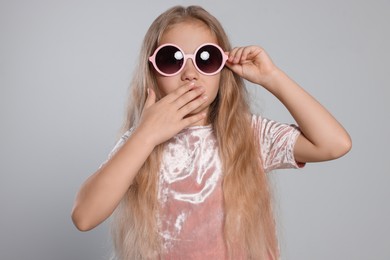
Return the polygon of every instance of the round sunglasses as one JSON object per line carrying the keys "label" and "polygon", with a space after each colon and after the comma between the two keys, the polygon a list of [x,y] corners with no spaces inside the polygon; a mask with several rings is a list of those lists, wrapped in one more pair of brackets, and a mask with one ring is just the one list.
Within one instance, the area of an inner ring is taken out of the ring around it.
{"label": "round sunglasses", "polygon": [[156,49],[152,56],[149,57],[149,61],[153,64],[154,68],[162,75],[167,76],[173,76],[178,74],[184,67],[188,59],[192,59],[196,69],[201,73],[205,75],[214,75],[221,71],[225,64],[228,57],[218,45],[211,43],[205,43],[198,47],[194,54],[186,54],[176,45],[168,43],[160,46]]}

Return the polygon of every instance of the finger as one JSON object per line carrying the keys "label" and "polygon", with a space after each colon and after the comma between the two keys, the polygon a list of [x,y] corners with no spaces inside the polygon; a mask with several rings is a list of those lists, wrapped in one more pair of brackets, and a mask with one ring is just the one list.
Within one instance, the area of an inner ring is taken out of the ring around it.
{"label": "finger", "polygon": [[241,59],[242,61],[242,56],[245,49],[246,48],[239,48],[237,51],[233,61],[233,63],[240,63]]}
{"label": "finger", "polygon": [[182,125],[183,128],[187,127],[200,121],[206,118],[207,114],[204,112],[196,114],[187,117],[185,118],[181,121]]}
{"label": "finger", "polygon": [[194,82],[190,82],[178,88],[174,91],[173,92],[168,94],[165,98],[165,100],[169,103],[171,103],[178,99],[181,96],[195,87],[195,83]]}
{"label": "finger", "polygon": [[196,87],[185,93],[181,96],[177,98],[174,102],[174,103],[178,110],[188,103],[193,100],[200,96],[205,92],[205,88],[203,87]]}
{"label": "finger", "polygon": [[190,114],[195,110],[201,106],[208,98],[208,96],[206,95],[202,95],[190,102],[185,105],[179,109],[179,114],[181,118],[183,118]]}
{"label": "finger", "polygon": [[239,48],[235,47],[237,48],[233,48],[229,53],[228,62],[232,63],[234,60],[234,58]]}
{"label": "finger", "polygon": [[148,92],[147,99],[146,99],[144,107],[147,108],[148,108],[155,103],[156,99],[156,96],[154,91],[150,88],[147,88]]}
{"label": "finger", "polygon": [[248,47],[244,48],[241,54],[240,60],[240,64],[241,63],[245,62],[248,58],[248,55],[250,55],[252,51],[251,47]]}
{"label": "finger", "polygon": [[237,58],[235,57],[239,57],[241,52],[243,48],[236,47],[230,51],[228,57],[229,55],[228,61],[226,64],[227,67],[235,73],[239,75],[240,76],[242,76],[242,65],[237,62],[235,62],[235,59],[239,60],[241,58]]}
{"label": "finger", "polygon": [[262,50],[261,49],[261,48],[253,46],[248,46],[243,50],[240,62],[242,63],[248,60],[253,60],[256,56],[260,54]]}
{"label": "finger", "polygon": [[237,47],[239,48],[234,48],[230,54],[229,57],[229,62],[232,63],[236,64],[239,63],[240,59],[241,59],[242,53],[244,49],[243,47]]}

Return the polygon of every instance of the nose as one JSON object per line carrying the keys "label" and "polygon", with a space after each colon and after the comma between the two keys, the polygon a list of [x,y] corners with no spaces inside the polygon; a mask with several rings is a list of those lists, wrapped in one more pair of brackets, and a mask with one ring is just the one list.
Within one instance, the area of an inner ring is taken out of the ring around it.
{"label": "nose", "polygon": [[187,60],[181,73],[181,79],[184,81],[189,81],[198,79],[199,75],[199,73],[195,67],[193,59],[189,58]]}

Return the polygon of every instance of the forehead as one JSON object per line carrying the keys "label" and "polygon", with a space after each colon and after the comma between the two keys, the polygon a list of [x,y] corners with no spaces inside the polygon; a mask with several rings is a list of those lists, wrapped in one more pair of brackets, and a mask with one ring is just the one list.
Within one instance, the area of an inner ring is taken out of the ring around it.
{"label": "forehead", "polygon": [[184,52],[190,53],[194,51],[201,45],[205,43],[213,43],[218,44],[217,39],[215,35],[206,24],[198,20],[190,20],[175,24],[168,28],[162,35],[160,39],[159,45],[168,43],[172,43],[177,45],[182,48]]}

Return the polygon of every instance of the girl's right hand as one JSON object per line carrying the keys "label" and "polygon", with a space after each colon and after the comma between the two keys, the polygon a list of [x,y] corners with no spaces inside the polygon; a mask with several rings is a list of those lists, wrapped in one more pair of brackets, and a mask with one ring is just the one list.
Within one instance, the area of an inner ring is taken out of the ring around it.
{"label": "girl's right hand", "polygon": [[190,82],[180,87],[156,102],[156,96],[153,90],[149,88],[147,98],[142,113],[139,125],[135,131],[142,134],[151,145],[156,146],[168,140],[183,129],[200,121],[206,118],[206,113],[202,112],[194,114],[191,113],[201,106],[205,102],[207,98],[204,94],[205,91],[203,87],[195,87],[194,83]]}
{"label": "girl's right hand", "polygon": [[198,122],[206,117],[206,112],[194,113],[195,109],[199,108],[206,100],[203,87],[197,87],[192,83],[187,83],[156,102],[156,94],[150,89],[142,112],[139,124],[132,134],[118,151],[107,162],[85,181],[77,195],[72,212],[72,219],[78,229],[84,231],[89,230],[95,227],[111,215],[129,188],[137,174],[147,158],[155,147],[169,139],[186,127]]}

